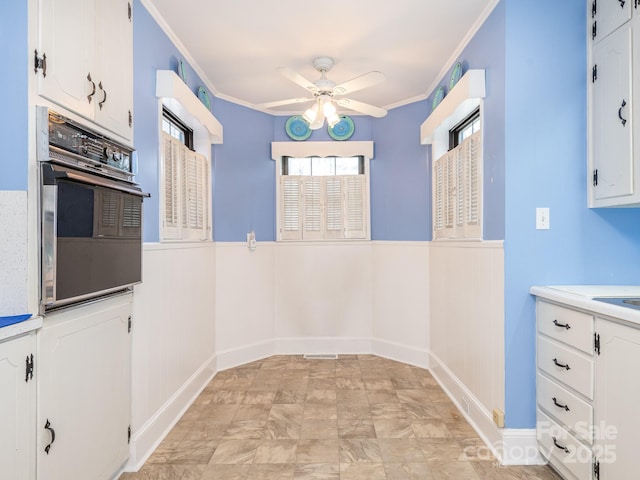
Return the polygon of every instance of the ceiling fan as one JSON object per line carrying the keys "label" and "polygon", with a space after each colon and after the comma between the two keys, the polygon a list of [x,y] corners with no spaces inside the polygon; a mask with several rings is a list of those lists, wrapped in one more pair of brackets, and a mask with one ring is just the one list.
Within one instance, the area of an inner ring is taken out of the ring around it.
{"label": "ceiling fan", "polygon": [[285,77],[305,89],[313,95],[312,97],[295,98],[259,104],[258,107],[269,108],[291,104],[315,101],[313,105],[303,113],[303,117],[308,123],[312,130],[321,128],[326,119],[331,128],[341,120],[337,113],[335,105],[378,118],[384,117],[387,113],[386,109],[348,98],[336,98],[377,84],[385,80],[385,75],[377,70],[369,72],[337,85],[326,77],[326,73],[334,66],[334,60],[329,57],[324,56],[315,58],[312,62],[314,68],[320,72],[321,77],[313,83],[291,69],[286,67],[279,68],[278,71]]}

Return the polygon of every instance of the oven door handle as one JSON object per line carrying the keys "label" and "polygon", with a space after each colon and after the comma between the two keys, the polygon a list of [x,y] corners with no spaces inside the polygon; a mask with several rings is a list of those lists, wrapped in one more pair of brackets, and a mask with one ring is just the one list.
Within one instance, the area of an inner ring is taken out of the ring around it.
{"label": "oven door handle", "polygon": [[58,189],[56,185],[43,185],[41,196],[41,234],[42,242],[40,254],[42,271],[41,274],[41,305],[46,306],[53,305],[56,300],[56,283],[57,245],[56,239],[57,235],[57,219],[56,210]]}
{"label": "oven door handle", "polygon": [[88,173],[69,169],[59,165],[55,165],[51,164],[51,173],[55,179],[66,179],[92,185],[100,186],[124,192],[141,197],[151,197],[150,193],[143,192],[138,187],[126,185],[126,184]]}

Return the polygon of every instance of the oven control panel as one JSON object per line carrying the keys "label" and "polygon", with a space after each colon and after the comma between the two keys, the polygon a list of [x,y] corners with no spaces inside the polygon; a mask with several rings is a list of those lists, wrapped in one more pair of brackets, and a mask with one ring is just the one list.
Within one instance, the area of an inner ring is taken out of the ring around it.
{"label": "oven control panel", "polygon": [[124,145],[45,107],[37,107],[38,159],[42,161],[55,161],[101,173],[107,176],[129,181],[133,181],[135,173],[133,154],[134,150]]}

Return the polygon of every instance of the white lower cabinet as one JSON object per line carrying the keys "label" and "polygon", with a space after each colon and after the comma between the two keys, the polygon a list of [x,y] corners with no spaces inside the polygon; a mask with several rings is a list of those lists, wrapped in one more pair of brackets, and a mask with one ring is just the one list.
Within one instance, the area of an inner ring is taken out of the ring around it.
{"label": "white lower cabinet", "polygon": [[33,446],[35,431],[34,415],[35,407],[36,387],[32,369],[28,365],[33,365],[35,350],[35,334],[32,333],[0,342],[0,477],[4,480],[33,480],[35,476],[35,452]]}
{"label": "white lower cabinet", "polygon": [[38,379],[39,383],[37,417],[37,468],[38,480],[66,480],[76,478],[87,480],[110,480],[127,459],[129,451],[131,390],[129,321],[131,313],[131,295],[124,295],[47,316],[43,327],[38,334],[39,346]]}
{"label": "white lower cabinet", "polygon": [[640,376],[637,370],[640,365],[640,329],[597,318],[596,323],[596,331],[599,336],[600,351],[596,363],[596,392],[595,427],[594,431],[595,443],[594,451],[599,467],[599,478],[603,480],[610,479],[627,479],[638,478],[640,469],[640,454],[637,450],[640,446]]}
{"label": "white lower cabinet", "polygon": [[636,371],[640,363],[640,326],[611,317],[605,317],[586,310],[552,303],[539,298],[537,302],[537,438],[540,452],[563,477],[569,480],[623,480],[637,478],[640,465],[638,450],[640,443],[640,376]]}

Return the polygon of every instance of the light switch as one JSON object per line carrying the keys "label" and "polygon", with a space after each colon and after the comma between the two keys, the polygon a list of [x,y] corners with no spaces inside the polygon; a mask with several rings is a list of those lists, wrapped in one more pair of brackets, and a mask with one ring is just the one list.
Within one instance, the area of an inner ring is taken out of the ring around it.
{"label": "light switch", "polygon": [[541,230],[549,229],[550,227],[549,208],[536,208],[536,229]]}

